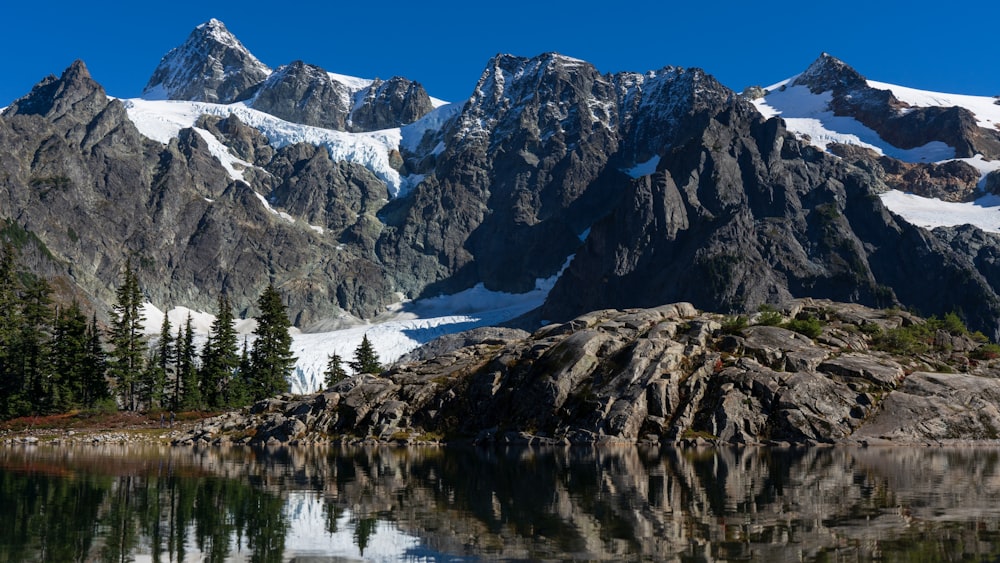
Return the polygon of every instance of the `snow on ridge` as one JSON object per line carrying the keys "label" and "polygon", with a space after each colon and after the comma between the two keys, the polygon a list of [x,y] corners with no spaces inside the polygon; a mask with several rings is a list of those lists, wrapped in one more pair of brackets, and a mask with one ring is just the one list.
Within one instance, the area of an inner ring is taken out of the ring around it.
{"label": "snow on ridge", "polygon": [[801,137],[808,137],[810,143],[824,150],[831,143],[840,143],[861,146],[874,150],[878,154],[886,155],[907,162],[937,162],[956,158],[955,149],[939,141],[933,141],[923,146],[910,149],[900,149],[881,139],[878,133],[851,117],[835,115],[829,108],[832,92],[814,94],[805,86],[787,86],[769,92],[765,97],[753,100],[753,104],[765,118],[778,116],[784,120],[788,129]]}
{"label": "snow on ridge", "polygon": [[991,194],[985,195],[973,202],[960,203],[948,202],[933,198],[927,198],[896,190],[891,190],[879,195],[885,206],[911,224],[930,229],[938,227],[949,227],[970,224],[986,232],[1000,233],[1000,196]]}
{"label": "snow on ridge", "polygon": [[401,138],[399,146],[413,153],[418,151],[420,142],[428,131],[440,131],[446,123],[462,112],[465,103],[447,103],[436,108],[413,123],[403,126],[400,130]]}
{"label": "snow on ridge", "polygon": [[943,93],[921,90],[885,83],[868,80],[868,86],[883,90],[890,90],[896,98],[912,106],[921,107],[950,107],[957,106],[967,109],[977,116],[979,127],[995,129],[1000,125],[1000,105],[996,104],[997,98],[985,96]]}
{"label": "snow on ridge", "polygon": [[[233,155],[226,146],[207,130],[195,127],[193,129],[208,145],[210,153],[216,158],[228,173],[231,179],[245,182],[242,169],[253,167],[252,164]],[[238,165],[241,169],[236,169]]]}
{"label": "snow on ridge", "polygon": [[275,149],[300,142],[326,147],[334,161],[345,161],[360,164],[371,171],[386,184],[392,197],[400,197],[402,187],[402,180],[399,174],[389,163],[389,152],[399,148],[401,137],[400,128],[362,133],[351,133],[292,123],[251,108],[243,103],[225,104],[136,98],[122,100],[130,118],[143,135],[155,141],[166,144],[184,128],[193,127],[200,116],[206,114],[221,117],[235,115],[244,123],[261,131]]}
{"label": "snow on ridge", "polygon": [[374,83],[374,79],[369,79],[350,76],[331,72],[327,72],[327,74],[331,80],[338,82],[349,88],[350,90],[357,91],[367,88]]}

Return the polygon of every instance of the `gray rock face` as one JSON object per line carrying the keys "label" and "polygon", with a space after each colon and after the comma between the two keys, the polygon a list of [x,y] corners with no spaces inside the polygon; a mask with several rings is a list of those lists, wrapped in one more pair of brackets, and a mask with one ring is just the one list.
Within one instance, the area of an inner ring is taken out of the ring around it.
{"label": "gray rock face", "polygon": [[307,64],[301,61],[295,61],[278,69],[260,85],[250,103],[252,107],[292,122],[344,131],[347,127],[353,103],[354,92],[346,85],[332,79],[327,72],[316,66]]}
{"label": "gray rock face", "polygon": [[434,109],[429,96],[421,84],[402,77],[393,77],[387,81],[376,80],[368,87],[357,94],[357,105],[351,114],[351,131],[373,131],[399,127],[416,121]]}
{"label": "gray rock face", "polygon": [[242,99],[256,85],[265,79],[271,72],[269,68],[254,57],[226,28],[220,21],[213,19],[196,27],[185,42],[165,55],[151,77],[143,92],[144,96],[149,98],[229,103]]}
{"label": "gray rock face", "polygon": [[[144,293],[159,307],[181,305],[211,311],[220,291],[228,292],[241,314],[254,314],[253,304],[268,283],[275,283],[285,295],[291,316],[300,326],[345,310],[372,317],[394,299],[385,271],[371,260],[376,232],[365,230],[386,197],[385,186],[361,167],[331,163],[326,153],[311,146],[274,150],[258,132],[233,119],[202,118],[199,124],[234,147],[234,152],[255,166],[243,175],[264,193],[244,182],[231,179],[199,132],[185,130],[166,147],[148,140],[135,129],[119,100],[109,101],[103,89],[90,78],[83,63],[75,63],[59,78],[50,78],[8,108],[0,119],[0,147],[5,171],[0,187],[4,209],[17,210],[17,226],[36,236],[42,249],[24,252],[29,267],[40,274],[65,280],[56,286],[76,287],[101,315],[108,310],[125,256],[135,256]],[[284,219],[261,204],[262,194],[301,213],[299,221]],[[338,239],[360,223],[355,239],[366,243],[344,243]]]}
{"label": "gray rock face", "polygon": [[[939,358],[893,357],[883,352],[844,352],[844,343],[856,349],[874,341],[866,325],[897,327],[901,322],[922,323],[921,319],[850,305],[808,300],[790,303],[785,312],[825,319],[816,340],[776,326],[750,326],[733,335],[722,332],[721,316],[700,313],[687,303],[642,310],[603,310],[581,316],[568,323],[548,326],[529,336],[467,334],[460,349],[454,337],[440,344],[433,355],[419,355],[379,376],[353,376],[318,395],[272,399],[249,408],[230,427],[230,433],[254,436],[254,441],[310,441],[317,435],[339,437],[348,441],[367,438],[383,441],[464,440],[538,444],[663,442],[780,443],[821,443],[890,441],[901,444],[997,438],[1000,420],[997,361],[964,364],[951,357],[953,345],[941,346]],[[943,360],[970,372],[956,374],[926,373],[927,362]],[[227,431],[210,421],[203,428],[213,428],[210,440],[218,439]],[[979,346],[966,336],[954,337],[973,348]]]}
{"label": "gray rock face", "polygon": [[980,174],[974,167],[962,161],[954,160],[941,163],[909,163],[885,156],[880,156],[870,149],[854,145],[832,144],[827,147],[829,151],[864,169],[873,171],[888,187],[930,198],[956,202],[971,201],[981,196],[979,188]]}
{"label": "gray rock face", "polygon": [[404,273],[396,282],[409,292],[444,293],[483,281],[488,288],[520,292],[533,288],[536,279],[554,275],[580,244],[580,236],[620,198],[628,179],[620,170],[647,161],[697,128],[701,111],[727,102],[736,96],[699,70],[667,68],[644,75],[628,73],[604,76],[588,63],[550,53],[529,59],[500,55],[490,62],[461,114],[449,125],[435,167],[409,197],[391,202],[381,214],[389,227],[379,242],[379,252],[394,269]]}
{"label": "gray rock face", "polygon": [[[874,174],[802,144],[786,133],[778,120],[763,121],[757,113],[736,103],[710,116],[695,138],[671,147],[660,160],[658,173],[634,180],[628,193],[609,214],[592,228],[586,242],[548,297],[542,318],[566,319],[583,310],[607,307],[651,306],[664,301],[687,300],[700,307],[734,311],[755,310],[760,304],[780,302],[795,296],[811,296],[883,307],[899,302],[930,314],[942,315],[952,310],[975,311],[967,320],[971,326],[990,335],[999,335],[1000,299],[993,272],[987,266],[936,237],[890,215],[875,193],[886,188]],[[965,288],[959,292],[942,292],[935,288],[950,287],[953,282]]]}

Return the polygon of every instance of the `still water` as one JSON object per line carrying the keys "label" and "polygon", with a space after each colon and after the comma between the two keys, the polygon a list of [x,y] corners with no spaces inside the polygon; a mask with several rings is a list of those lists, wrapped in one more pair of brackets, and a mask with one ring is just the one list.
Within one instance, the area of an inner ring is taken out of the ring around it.
{"label": "still water", "polygon": [[603,560],[746,561],[989,561],[1000,560],[1000,449],[901,448],[775,450],[771,449],[673,450],[625,448],[537,449],[352,448],[255,450],[117,447],[17,447],[0,448],[0,561],[350,561]]}

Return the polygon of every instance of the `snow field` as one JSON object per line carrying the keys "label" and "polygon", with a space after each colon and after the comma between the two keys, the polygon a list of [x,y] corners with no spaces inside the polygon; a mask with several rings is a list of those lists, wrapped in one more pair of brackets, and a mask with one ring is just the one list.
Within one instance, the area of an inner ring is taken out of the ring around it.
{"label": "snow field", "polygon": [[[347,362],[353,360],[355,350],[365,336],[369,338],[383,364],[391,364],[404,354],[438,337],[479,327],[496,325],[520,316],[540,306],[558,278],[558,274],[550,278],[537,281],[535,289],[524,294],[512,294],[487,290],[482,284],[455,294],[405,303],[380,322],[370,323],[354,319],[353,326],[331,331],[303,333],[296,329],[292,330],[292,351],[297,360],[290,379],[291,392],[301,394],[316,392],[325,387],[323,375],[331,353],[340,355],[348,372]],[[159,334],[164,315],[168,316],[174,333],[186,324],[187,315],[191,315],[193,329],[197,335],[196,344],[200,346],[206,339],[215,317],[211,314],[178,307],[166,313],[147,302],[143,308],[145,333],[153,337]],[[236,332],[251,345],[256,324],[254,318],[235,321]]]}

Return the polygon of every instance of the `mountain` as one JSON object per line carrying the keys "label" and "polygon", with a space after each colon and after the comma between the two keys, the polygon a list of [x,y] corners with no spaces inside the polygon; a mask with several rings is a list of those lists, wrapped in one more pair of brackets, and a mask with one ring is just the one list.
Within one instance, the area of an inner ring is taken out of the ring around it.
{"label": "mountain", "polygon": [[182,45],[172,50],[163,57],[143,91],[143,96],[152,99],[163,99],[229,103],[236,101],[271,74],[271,69],[254,57],[235,36],[231,34],[222,22],[213,19],[196,27]]}
{"label": "mountain", "polygon": [[[431,98],[419,83],[402,77],[369,80],[339,75],[298,60],[272,70],[255,58],[221,23],[212,19],[163,58],[141,99],[111,99],[77,61],[59,77],[50,76],[0,114],[0,211],[8,238],[18,239],[24,265],[105,313],[127,255],[137,257],[140,281],[153,308],[210,310],[224,290],[244,316],[253,314],[254,299],[269,282],[281,289],[296,326],[318,332],[378,318],[425,322],[402,327],[383,348],[398,355],[449,328],[503,323],[525,312],[524,303],[545,304],[518,322],[565,321],[593,309],[644,307],[685,300],[704,310],[740,312],[798,297],[829,298],[875,306],[904,306],[930,315],[958,311],[972,328],[1000,336],[1000,271],[990,190],[1000,186],[997,126],[1000,110],[994,99],[927,93],[870,81],[825,53],[802,74],[774,86],[736,94],[701,69],[668,67],[649,72],[602,74],[591,64],[551,52],[528,58],[502,54],[490,59],[468,99],[451,105]],[[314,388],[318,368],[301,365],[302,390]]]}
{"label": "mountain", "polygon": [[433,109],[433,102],[419,83],[396,76],[387,81],[361,79],[334,74],[302,61],[294,61],[274,71],[260,61],[218,20],[213,19],[196,27],[184,43],[164,56],[143,91],[143,97],[150,100],[165,99],[228,104],[244,101],[251,107],[291,122],[342,131],[374,131],[401,126],[415,121]]}

